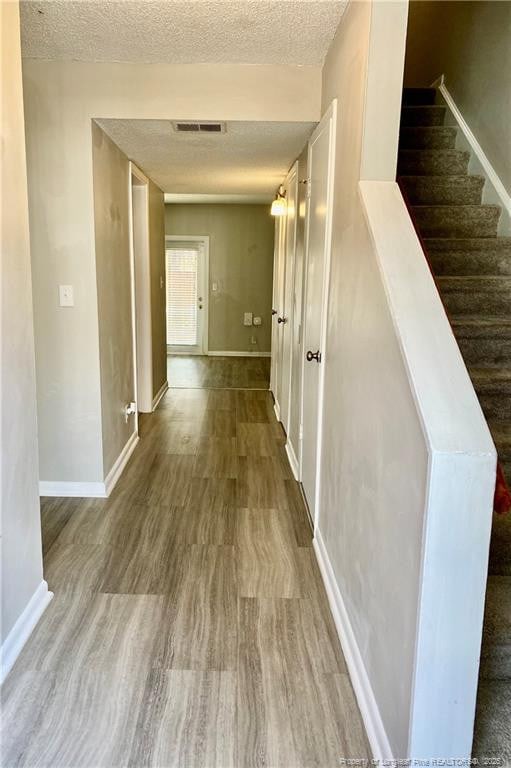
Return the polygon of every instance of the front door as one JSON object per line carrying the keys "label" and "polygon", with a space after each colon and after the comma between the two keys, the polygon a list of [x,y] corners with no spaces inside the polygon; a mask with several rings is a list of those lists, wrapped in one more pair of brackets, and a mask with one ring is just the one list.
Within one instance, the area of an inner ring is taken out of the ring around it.
{"label": "front door", "polygon": [[325,359],[325,317],[328,291],[333,195],[333,171],[334,165],[336,102],[334,101],[311,137],[308,150],[309,190],[306,278],[304,320],[302,419],[302,469],[301,476],[303,488],[314,525],[317,517],[317,500],[319,496],[320,467],[319,454],[321,439],[322,396]]}
{"label": "front door", "polygon": [[207,321],[208,299],[207,258],[208,245],[207,238],[184,238],[168,237],[166,241],[167,320],[167,351],[172,354],[205,354],[207,350]]}

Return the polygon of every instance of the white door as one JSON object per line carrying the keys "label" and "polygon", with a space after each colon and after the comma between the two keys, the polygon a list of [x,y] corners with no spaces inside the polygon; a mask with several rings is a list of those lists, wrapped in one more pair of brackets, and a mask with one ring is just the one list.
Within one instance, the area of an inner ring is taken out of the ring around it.
{"label": "white door", "polygon": [[298,185],[297,162],[288,174],[285,183],[287,205],[285,225],[285,241],[283,251],[285,261],[282,311],[276,323],[281,325],[280,338],[281,347],[280,405],[280,418],[287,434],[289,427],[291,372],[291,363],[293,319],[293,298],[295,274],[295,262]]}
{"label": "white door", "polygon": [[273,386],[273,391],[275,402],[275,410],[277,418],[280,422],[280,406],[282,394],[282,348],[284,301],[285,257],[285,238],[286,232],[285,217],[277,217],[276,236],[277,246],[275,252],[274,287],[274,293],[272,315],[272,357],[274,365]]}
{"label": "white door", "polygon": [[182,237],[168,236],[166,240],[166,276],[167,298],[167,351],[172,354],[206,354],[208,349],[207,339],[208,317],[208,237]]}
{"label": "white door", "polygon": [[302,419],[301,477],[304,491],[315,526],[317,521],[320,474],[319,454],[321,442],[321,418],[325,357],[326,315],[330,258],[335,142],[336,103],[335,99],[310,139],[308,152],[309,186],[306,277],[304,319]]}

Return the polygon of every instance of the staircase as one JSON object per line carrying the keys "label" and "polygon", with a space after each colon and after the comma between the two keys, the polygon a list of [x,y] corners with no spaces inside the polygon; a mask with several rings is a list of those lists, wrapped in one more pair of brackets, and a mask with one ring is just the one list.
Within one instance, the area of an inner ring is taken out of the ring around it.
{"label": "staircase", "polygon": [[[436,89],[404,89],[398,162],[398,181],[419,234],[457,340],[494,439],[504,474],[511,483],[511,237],[498,237],[497,230],[501,210],[499,206],[482,204],[482,195],[485,178],[467,173],[471,153],[456,148],[457,126],[445,125],[446,107],[436,103]],[[501,758],[504,764],[511,764],[511,514],[494,516],[492,531],[478,697],[473,749],[473,757]]]}

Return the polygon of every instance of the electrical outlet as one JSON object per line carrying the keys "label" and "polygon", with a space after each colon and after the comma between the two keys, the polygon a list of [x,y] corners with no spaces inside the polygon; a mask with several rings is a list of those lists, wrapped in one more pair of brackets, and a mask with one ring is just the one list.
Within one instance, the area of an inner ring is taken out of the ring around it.
{"label": "electrical outlet", "polygon": [[253,322],[253,314],[250,312],[245,312],[244,315],[244,325],[247,326],[252,326]]}
{"label": "electrical outlet", "polygon": [[74,307],[74,294],[72,285],[59,285],[59,303],[61,307]]}

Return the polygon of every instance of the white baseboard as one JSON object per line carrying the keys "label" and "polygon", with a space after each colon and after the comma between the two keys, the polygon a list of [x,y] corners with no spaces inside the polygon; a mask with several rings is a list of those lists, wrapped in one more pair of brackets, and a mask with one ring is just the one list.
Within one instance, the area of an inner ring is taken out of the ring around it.
{"label": "white baseboard", "polygon": [[275,400],[273,406],[274,412],[278,422],[280,422],[281,421],[280,416],[280,407],[278,401]]}
{"label": "white baseboard", "polygon": [[210,351],[206,354],[209,356],[246,357],[271,357],[271,352],[252,351]]}
{"label": "white baseboard", "polygon": [[367,735],[374,759],[380,762],[394,760],[388,739],[365,667],[335,575],[322,538],[321,532],[317,529],[313,542],[314,549],[341,644],[351,680],[365,727]]}
{"label": "white baseboard", "polygon": [[161,388],[153,399],[152,404],[152,411],[154,412],[158,406],[160,402],[165,395],[169,388],[168,381],[165,381]]}
{"label": "white baseboard", "polygon": [[40,496],[57,497],[91,497],[106,498],[105,482],[83,482],[51,481],[39,481],[39,492]]}
{"label": "white baseboard", "polygon": [[134,432],[128,440],[104,481],[105,482],[81,482],[39,481],[39,490],[40,496],[59,497],[102,498],[107,498],[114,488],[133,452],[139,440],[138,433]]}
{"label": "white baseboard", "polygon": [[43,613],[53,597],[53,593],[49,591],[47,582],[43,580],[39,585],[4,641],[0,650],[1,663],[0,672],[0,685],[4,681]]}
{"label": "white baseboard", "polygon": [[299,470],[299,463],[296,456],[294,449],[288,438],[286,442],[285,447],[286,452],[295,480],[299,482],[300,481]]}
{"label": "white baseboard", "polygon": [[114,488],[130,458],[139,440],[138,432],[133,432],[105,479],[104,485],[105,487],[105,496],[108,497]]}
{"label": "white baseboard", "polygon": [[467,141],[485,173],[508,217],[511,216],[511,197],[490,161],[466,121],[445,84],[445,79],[443,74],[439,79],[433,83],[433,87],[437,87],[459,126]]}

